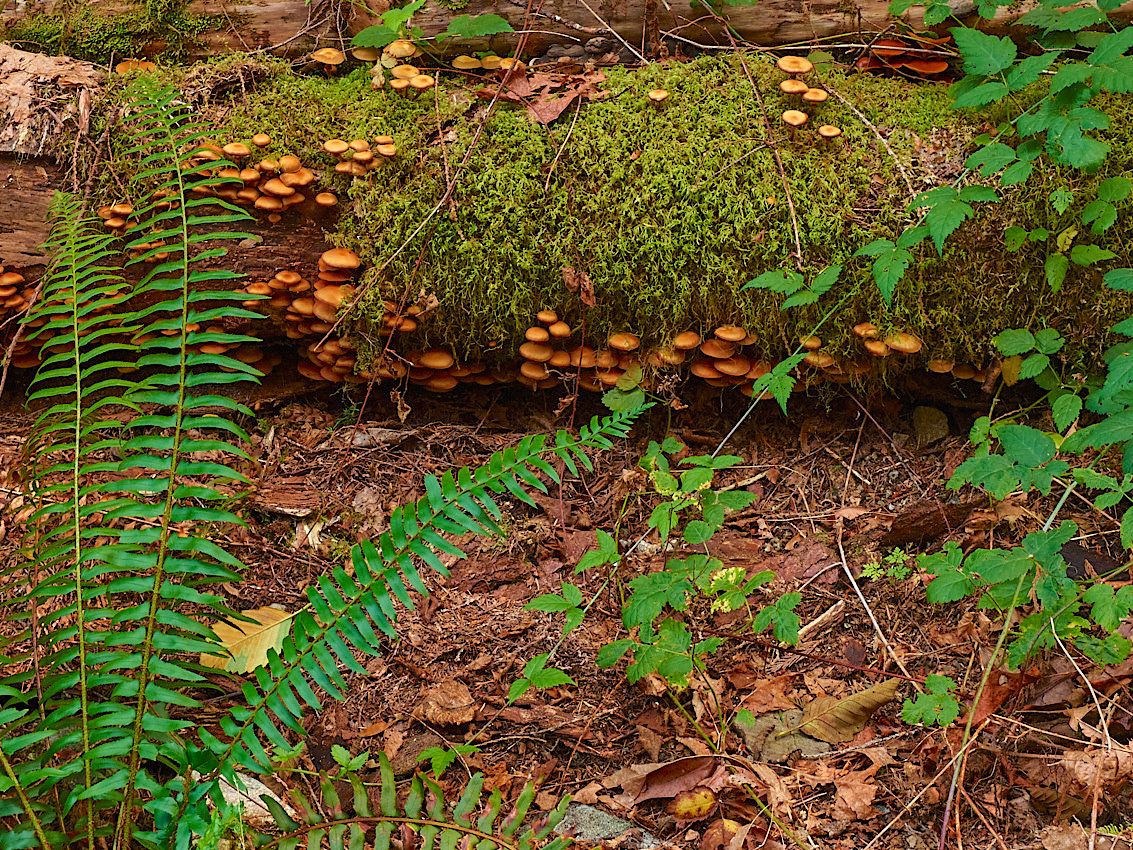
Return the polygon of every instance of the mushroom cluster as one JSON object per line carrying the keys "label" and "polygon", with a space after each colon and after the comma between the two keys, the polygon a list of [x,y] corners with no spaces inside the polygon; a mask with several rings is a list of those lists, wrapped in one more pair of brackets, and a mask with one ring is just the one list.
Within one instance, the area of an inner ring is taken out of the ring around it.
{"label": "mushroom cluster", "polygon": [[[803,56],[787,55],[777,60],[776,67],[788,77],[778,85],[791,107],[783,112],[781,118],[788,128],[792,139],[796,138],[796,132],[810,121],[810,115],[803,110],[807,108],[816,109],[829,98],[829,94],[825,89],[814,87],[801,78],[813,71],[813,64]],[[818,135],[830,144],[841,135],[841,130],[836,126],[825,124],[818,127]]]}
{"label": "mushroom cluster", "polygon": [[[375,138],[373,146],[366,139],[357,138],[347,142],[338,138],[326,140],[322,146],[323,151],[335,159],[334,172],[355,178],[363,177],[375,168],[380,167],[393,160],[397,153],[397,148],[392,137],[383,135]],[[332,193],[323,193],[316,197],[316,203],[325,206],[332,206],[338,201]]]}
{"label": "mushroom cluster", "polygon": [[348,249],[335,248],[322,253],[318,263],[318,273],[313,283],[294,270],[280,270],[267,282],[251,282],[241,290],[256,297],[242,303],[248,308],[264,308],[276,322],[282,324],[286,336],[292,340],[315,334],[326,334],[332,329],[339,307],[354,295],[353,276],[361,264],[356,254]]}
{"label": "mushroom cluster", "polygon": [[300,374],[309,379],[336,382],[365,382],[370,376],[355,373],[356,362],[355,345],[347,336],[309,343],[303,351],[304,359],[299,360],[298,367]]}
{"label": "mushroom cluster", "polygon": [[951,36],[936,38],[921,36],[910,36],[910,40],[886,38],[872,42],[863,56],[856,61],[855,68],[860,71],[893,71],[909,73],[920,77],[934,78],[948,71],[949,63],[941,54],[940,48],[952,41]]}

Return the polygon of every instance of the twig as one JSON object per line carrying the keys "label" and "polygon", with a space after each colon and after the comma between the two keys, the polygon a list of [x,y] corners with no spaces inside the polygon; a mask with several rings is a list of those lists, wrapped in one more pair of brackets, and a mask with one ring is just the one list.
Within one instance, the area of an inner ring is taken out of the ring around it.
{"label": "twig", "polygon": [[844,105],[875,135],[887,152],[900,172],[912,197],[916,197],[917,193],[904,167],[887,141],[874,124],[849,101],[833,88],[824,84],[827,91],[840,101]]}
{"label": "twig", "polygon": [[[889,830],[901,822],[905,815],[912,810],[922,796],[927,793],[944,774],[957,763],[959,759],[967,754],[967,750],[979,739],[977,735],[971,737],[961,748],[960,752],[956,755],[934,775],[932,779],[926,783],[922,790],[909,800],[901,810],[866,844],[862,850],[871,850]],[[989,721],[985,720],[978,731],[982,731]]]}
{"label": "twig", "polygon": [[631,45],[606,21],[592,9],[585,0],[578,0],[606,29],[643,63],[648,63],[643,55]]}
{"label": "twig", "polygon": [[966,789],[961,788],[961,794],[975,813],[978,818],[993,837],[1000,850],[1008,850],[1007,846],[1001,837],[987,819],[980,808],[976,804],[969,795]]}
{"label": "twig", "polygon": [[[587,27],[561,17],[553,13],[540,11],[533,11],[532,14],[549,19],[561,25],[577,31],[596,36],[601,35],[606,35],[610,31],[591,27]],[[524,7],[523,3],[517,2],[517,0],[508,0],[513,6]]]}
{"label": "twig", "polygon": [[[891,658],[907,679],[913,679],[888,641],[875,616],[860,589],[849,567],[845,554],[842,542],[843,524],[842,517],[836,517],[835,522],[835,529],[836,543],[843,570],[857,597],[872,623],[875,633]],[[919,683],[915,683],[917,690],[921,691]]]}
{"label": "twig", "polygon": [[569,129],[562,143],[557,150],[549,170],[544,186],[544,193],[547,192],[555,169],[560,158],[568,143],[580,113],[582,98],[578,97],[576,101],[576,110]]}
{"label": "twig", "polygon": [[899,447],[891,435],[884,429],[861,403],[852,392],[847,391],[847,394],[851,399],[874,425],[887,439],[894,448],[898,461],[904,468],[908,474],[911,480],[920,493],[922,497],[927,497],[928,493],[922,485],[919,479],[906,462]]}

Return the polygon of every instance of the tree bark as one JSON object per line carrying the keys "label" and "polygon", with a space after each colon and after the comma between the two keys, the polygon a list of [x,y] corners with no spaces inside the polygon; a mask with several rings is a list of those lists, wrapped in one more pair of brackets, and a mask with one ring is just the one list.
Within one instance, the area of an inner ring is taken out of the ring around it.
{"label": "tree bark", "polygon": [[[214,19],[215,27],[202,35],[194,59],[229,50],[272,50],[281,56],[297,57],[309,52],[316,43],[344,43],[390,7],[389,0],[204,0],[191,0],[188,11]],[[526,32],[526,53],[537,56],[553,44],[582,44],[598,35],[640,46],[648,20],[647,9],[650,0],[549,0],[532,6],[539,10],[529,15],[523,0],[472,0],[458,10],[431,0],[413,19],[428,38],[445,30],[453,15],[493,13],[506,18],[517,32]],[[769,46],[808,42],[849,33],[876,33],[888,29],[893,20],[888,13],[889,0],[762,0],[753,6],[721,6],[721,14],[748,43]],[[727,41],[702,6],[689,0],[666,0],[657,19],[662,35],[710,47],[727,45]],[[6,25],[39,12],[53,12],[56,0],[6,0],[0,17]],[[494,50],[502,54],[513,51],[521,36],[513,33],[445,45],[454,51]],[[1003,32],[1035,3],[999,8],[994,21],[978,21],[981,30]],[[126,11],[122,0],[90,0],[90,8],[110,14]],[[958,16],[974,25],[978,19],[970,0],[952,0]],[[1133,2],[1127,2],[1109,17],[1116,22],[1133,20]],[[922,7],[913,7],[903,19],[914,28],[923,27]],[[156,56],[165,46],[157,41],[142,52]]]}

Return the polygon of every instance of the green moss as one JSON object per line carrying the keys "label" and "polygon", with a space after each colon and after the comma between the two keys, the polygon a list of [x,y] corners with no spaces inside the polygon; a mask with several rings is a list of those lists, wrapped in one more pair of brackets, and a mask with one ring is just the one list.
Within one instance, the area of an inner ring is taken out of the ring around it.
{"label": "green moss", "polygon": [[[1095,272],[1074,267],[1060,293],[1051,293],[1044,280],[1045,244],[1005,253],[1001,234],[1011,224],[1059,232],[1075,223],[1099,178],[1133,169],[1133,121],[1113,120],[1112,151],[1105,173],[1086,177],[1052,169],[1006,193],[1004,204],[988,204],[946,244],[943,258],[926,244],[887,310],[873,284],[868,261],[851,255],[876,238],[894,238],[909,222],[909,193],[901,174],[875,134],[832,97],[813,118],[843,128],[840,146],[823,146],[808,132],[780,148],[797,215],[807,274],[832,263],[844,264],[843,278],[822,304],[781,314],[774,296],[741,288],[762,271],[793,266],[794,237],[779,170],[764,143],[763,117],[735,59],[711,57],[680,65],[606,69],[608,98],[568,109],[549,129],[532,122],[522,108],[500,103],[485,120],[485,102],[442,79],[439,115],[432,97],[413,100],[370,89],[365,69],[334,79],[296,76],[274,64],[252,98],[223,108],[226,142],[266,131],[275,139],[267,154],[293,153],[328,166],[327,180],[353,200],[332,238],[355,249],[371,267],[391,262],[379,280],[372,270],[374,311],[387,299],[429,290],[440,302],[437,318],[425,324],[420,343],[447,343],[469,358],[493,347],[512,352],[538,309],[554,308],[593,342],[613,330],[629,330],[656,344],[678,330],[734,323],[761,330],[763,353],[781,353],[784,341],[807,331],[840,296],[854,291],[823,335],[834,354],[858,351],[849,327],[865,319],[923,336],[927,354],[979,362],[987,357],[990,337],[1005,327],[1052,324],[1077,341],[1084,360],[1092,360],[1110,341],[1105,329],[1133,308],[1130,298],[1101,288]],[[996,116],[953,113],[944,86],[827,73],[822,81],[851,101],[887,139],[918,191],[955,178],[981,124]],[[391,134],[400,148],[396,163],[351,184],[329,172],[329,160],[318,151],[323,139]],[[771,64],[753,56],[747,60],[774,123],[786,105],[776,86],[780,77]],[[589,274],[597,303],[588,311],[562,281],[567,266]],[[1066,183],[1082,201],[1060,217],[1049,211],[1048,193]],[[451,201],[415,236],[421,221],[444,194],[448,174],[460,173]],[[672,105],[660,113],[646,106],[645,92],[658,86],[673,92]],[[1120,223],[1106,240],[1120,264],[1131,264],[1129,248],[1116,236]],[[1106,106],[1116,115],[1130,113],[1130,102],[1116,98]]]}
{"label": "green moss", "polygon": [[19,47],[55,55],[66,55],[101,64],[143,54],[157,56],[170,61],[181,58],[195,37],[209,28],[211,24],[207,17],[187,14],[183,0],[148,0],[129,11],[118,14],[101,14],[84,5],[75,6],[60,14],[35,14],[17,21],[4,32],[4,39]]}

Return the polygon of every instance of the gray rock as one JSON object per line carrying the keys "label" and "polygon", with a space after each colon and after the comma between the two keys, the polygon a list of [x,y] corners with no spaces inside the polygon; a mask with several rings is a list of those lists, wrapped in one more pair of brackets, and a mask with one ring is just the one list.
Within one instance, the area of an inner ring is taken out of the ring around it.
{"label": "gray rock", "polygon": [[948,0],[948,5],[953,15],[960,17],[964,17],[975,13],[976,7],[974,0]]}
{"label": "gray rock", "polygon": [[580,60],[584,59],[587,55],[584,46],[579,44],[572,44],[564,47],[561,55],[570,58]]}
{"label": "gray rock", "polygon": [[555,827],[555,832],[561,835],[572,831],[576,841],[586,844],[594,844],[611,839],[621,839],[617,846],[626,850],[657,848],[663,846],[650,833],[642,831],[638,826],[627,820],[619,818],[593,806],[573,803],[568,806],[564,819]]}
{"label": "gray rock", "polygon": [[918,447],[924,447],[943,439],[949,435],[949,423],[946,415],[938,409],[926,406],[919,406],[914,409],[912,417]]}
{"label": "gray rock", "polygon": [[548,48],[544,55],[544,58],[549,59],[557,59],[567,54],[564,46],[556,44]]}
{"label": "gray rock", "polygon": [[615,42],[607,38],[598,36],[590,39],[585,43],[584,48],[585,52],[594,55],[603,55],[615,49]]}

